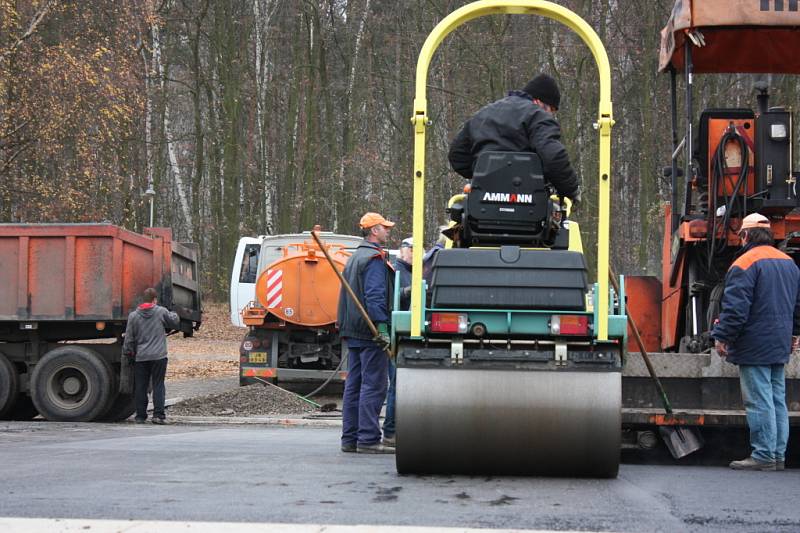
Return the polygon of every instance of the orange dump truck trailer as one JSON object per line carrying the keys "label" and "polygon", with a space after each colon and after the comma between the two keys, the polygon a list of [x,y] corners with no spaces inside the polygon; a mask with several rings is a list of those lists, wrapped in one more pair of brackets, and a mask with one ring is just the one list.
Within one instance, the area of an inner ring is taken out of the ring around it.
{"label": "orange dump truck trailer", "polygon": [[0,419],[30,419],[40,414],[51,421],[112,421],[127,418],[134,410],[131,386],[130,365],[122,363],[121,344],[128,314],[140,303],[143,290],[152,286],[159,292],[159,303],[178,313],[181,319],[179,329],[188,337],[201,323],[200,293],[197,274],[197,250],[194,245],[173,242],[170,228],[148,228],[142,235],[108,224],[0,224]]}
{"label": "orange dump truck trailer", "polygon": [[[341,366],[343,352],[336,325],[336,320],[340,283],[318,246],[308,232],[300,234],[271,236],[263,237],[259,245],[242,241],[239,248],[250,246],[258,257],[241,250],[235,265],[243,264],[239,279],[254,282],[250,291],[250,301],[240,312],[242,323],[249,328],[240,348],[240,385],[247,385],[264,379],[279,380],[316,380],[328,378],[342,380],[346,375]],[[357,246],[362,238],[322,232],[321,237],[339,270],[343,269],[352,249]],[[242,284],[232,287],[232,308],[235,313],[233,298],[235,292],[243,293]],[[258,268],[247,280],[246,270],[257,261]]]}

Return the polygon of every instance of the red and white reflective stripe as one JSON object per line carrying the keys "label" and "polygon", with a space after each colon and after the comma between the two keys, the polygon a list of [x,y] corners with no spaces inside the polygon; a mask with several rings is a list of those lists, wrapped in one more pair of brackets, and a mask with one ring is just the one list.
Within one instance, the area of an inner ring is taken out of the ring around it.
{"label": "red and white reflective stripe", "polygon": [[282,300],[282,270],[273,270],[271,269],[267,271],[267,308],[274,308],[278,307]]}

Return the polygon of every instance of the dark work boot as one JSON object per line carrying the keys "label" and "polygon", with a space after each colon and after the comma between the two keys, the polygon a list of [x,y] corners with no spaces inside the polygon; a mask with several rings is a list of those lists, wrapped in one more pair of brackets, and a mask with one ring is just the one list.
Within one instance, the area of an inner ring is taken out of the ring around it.
{"label": "dark work boot", "polygon": [[774,461],[768,462],[760,461],[750,457],[739,461],[734,461],[729,464],[729,468],[736,470],[772,471],[776,471],[776,464]]}
{"label": "dark work boot", "polygon": [[395,454],[395,448],[379,443],[369,445],[358,444],[357,449],[357,453],[362,454]]}
{"label": "dark work boot", "polygon": [[342,443],[341,446],[341,451],[347,453],[356,453],[357,451],[357,445],[354,443]]}

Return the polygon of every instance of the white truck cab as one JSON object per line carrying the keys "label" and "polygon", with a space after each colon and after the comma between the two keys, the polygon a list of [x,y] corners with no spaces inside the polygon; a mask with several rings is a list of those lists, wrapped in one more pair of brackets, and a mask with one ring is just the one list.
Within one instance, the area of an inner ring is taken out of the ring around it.
{"label": "white truck cab", "polygon": [[257,237],[242,237],[239,241],[232,269],[230,289],[230,317],[232,325],[240,327],[246,327],[242,321],[241,311],[255,296],[255,288],[258,272],[258,262],[261,250],[261,245],[266,236]]}

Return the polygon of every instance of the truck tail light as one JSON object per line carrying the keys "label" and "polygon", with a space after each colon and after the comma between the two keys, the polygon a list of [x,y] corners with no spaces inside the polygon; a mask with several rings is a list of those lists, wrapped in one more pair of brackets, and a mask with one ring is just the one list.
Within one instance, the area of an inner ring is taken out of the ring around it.
{"label": "truck tail light", "polygon": [[580,315],[551,315],[550,330],[552,335],[572,335],[585,336],[589,334],[589,321],[588,316]]}
{"label": "truck tail light", "polygon": [[432,313],[431,318],[431,332],[438,333],[466,333],[468,330],[468,314],[450,313]]}

